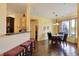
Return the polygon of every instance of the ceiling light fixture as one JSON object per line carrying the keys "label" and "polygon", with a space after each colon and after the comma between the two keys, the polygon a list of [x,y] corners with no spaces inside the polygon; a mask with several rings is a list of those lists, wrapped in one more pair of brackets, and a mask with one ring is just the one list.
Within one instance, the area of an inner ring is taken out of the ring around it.
{"label": "ceiling light fixture", "polygon": [[59,25],[58,20],[57,22],[57,17],[58,15],[56,13],[55,17],[56,15],[56,23],[52,25]]}

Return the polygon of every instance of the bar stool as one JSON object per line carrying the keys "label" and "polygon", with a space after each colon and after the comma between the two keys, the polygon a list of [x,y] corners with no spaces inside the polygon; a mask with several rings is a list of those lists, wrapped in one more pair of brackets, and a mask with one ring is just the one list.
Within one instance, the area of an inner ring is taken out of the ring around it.
{"label": "bar stool", "polygon": [[23,50],[24,52],[24,47],[18,46],[4,53],[4,56],[23,56],[24,54]]}
{"label": "bar stool", "polygon": [[32,55],[32,42],[29,40],[20,45],[21,46],[25,48],[24,51],[24,55],[27,56]]}
{"label": "bar stool", "polygon": [[35,39],[34,38],[30,38],[30,39],[32,43],[32,48],[36,49],[35,48]]}

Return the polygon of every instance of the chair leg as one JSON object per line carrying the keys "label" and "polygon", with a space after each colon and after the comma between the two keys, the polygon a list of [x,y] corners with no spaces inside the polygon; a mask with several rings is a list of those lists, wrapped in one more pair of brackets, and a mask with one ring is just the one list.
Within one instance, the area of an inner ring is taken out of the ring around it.
{"label": "chair leg", "polygon": [[25,48],[25,56],[27,56],[27,48]]}
{"label": "chair leg", "polygon": [[64,41],[62,43],[64,48]]}
{"label": "chair leg", "polygon": [[59,41],[60,46],[61,45],[61,41]]}
{"label": "chair leg", "polygon": [[67,42],[65,42],[66,44],[67,47]]}
{"label": "chair leg", "polygon": [[49,44],[49,39],[48,42]]}
{"label": "chair leg", "polygon": [[24,56],[25,52],[25,50],[24,48],[22,56]]}
{"label": "chair leg", "polygon": [[30,51],[32,57],[33,48],[32,50],[33,46],[31,42],[30,49]]}
{"label": "chair leg", "polygon": [[51,40],[51,44],[53,44],[53,40]]}
{"label": "chair leg", "polygon": [[65,43],[66,47],[67,46],[67,42],[63,42],[63,47]]}

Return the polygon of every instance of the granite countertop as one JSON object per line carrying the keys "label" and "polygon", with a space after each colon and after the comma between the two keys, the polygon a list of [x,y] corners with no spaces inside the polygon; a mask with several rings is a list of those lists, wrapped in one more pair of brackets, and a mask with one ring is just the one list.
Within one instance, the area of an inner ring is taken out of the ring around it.
{"label": "granite countertop", "polygon": [[16,33],[8,33],[4,35],[14,35],[19,34],[26,33],[28,32],[20,32]]}
{"label": "granite countertop", "polygon": [[2,35],[0,35],[0,37],[7,36],[15,35],[19,34],[28,33],[30,32],[20,32],[16,33],[9,33]]}
{"label": "granite countertop", "polygon": [[[9,35],[4,35],[0,37],[0,55],[1,55],[7,51],[17,46],[30,39],[30,33],[28,32],[25,32],[21,33],[16,33]],[[14,34],[15,34],[15,35],[14,36]],[[17,34],[17,35],[16,36],[16,34]]]}

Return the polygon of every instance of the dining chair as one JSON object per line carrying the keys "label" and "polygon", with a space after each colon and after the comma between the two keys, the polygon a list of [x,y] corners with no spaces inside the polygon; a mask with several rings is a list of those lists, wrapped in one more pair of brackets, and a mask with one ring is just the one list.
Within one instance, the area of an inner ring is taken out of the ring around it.
{"label": "dining chair", "polygon": [[58,40],[61,45],[61,43],[64,37],[64,34],[63,32],[59,32],[58,35],[63,35],[63,36],[58,37]]}
{"label": "dining chair", "polygon": [[52,36],[51,32],[49,32],[47,33],[48,37],[48,42],[51,40]]}
{"label": "dining chair", "polygon": [[49,39],[52,35],[51,32],[48,32],[48,37]]}
{"label": "dining chair", "polygon": [[64,34],[63,41],[62,39],[63,45],[65,43],[67,47],[67,38],[68,34]]}
{"label": "dining chair", "polygon": [[55,41],[56,44],[58,41],[57,37],[51,35],[53,34],[50,32],[46,33],[48,34],[48,44],[51,39],[51,41],[52,45]]}

